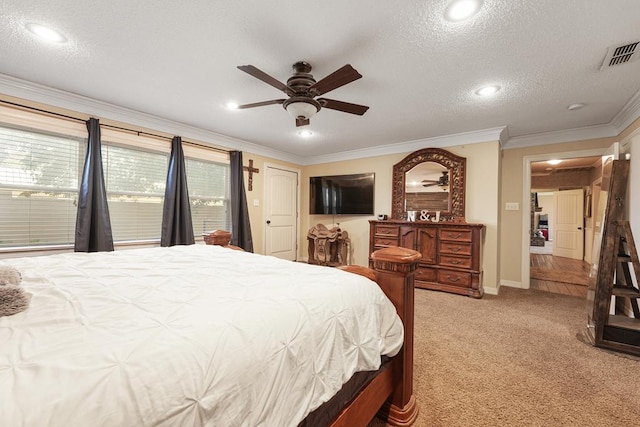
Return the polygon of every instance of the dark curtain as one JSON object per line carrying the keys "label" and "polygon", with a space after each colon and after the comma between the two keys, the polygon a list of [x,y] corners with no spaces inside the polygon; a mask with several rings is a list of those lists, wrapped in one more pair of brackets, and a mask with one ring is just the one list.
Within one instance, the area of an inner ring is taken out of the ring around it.
{"label": "dark curtain", "polygon": [[101,151],[101,142],[99,120],[91,117],[86,123],[88,131],[88,141],[83,172],[78,198],[78,204],[76,224],[74,251],[79,252],[114,251],[112,232],[106,194],[106,188],[104,178]]}
{"label": "dark curtain", "polygon": [[161,239],[161,246],[187,245],[195,243],[192,223],[184,157],[182,145],[181,137],[174,137],[172,141],[172,149],[169,164],[166,186],[163,213]]}
{"label": "dark curtain", "polygon": [[241,151],[230,151],[230,177],[232,228],[232,233],[231,244],[240,247],[246,251],[253,252],[253,244],[244,184],[244,175],[242,153]]}

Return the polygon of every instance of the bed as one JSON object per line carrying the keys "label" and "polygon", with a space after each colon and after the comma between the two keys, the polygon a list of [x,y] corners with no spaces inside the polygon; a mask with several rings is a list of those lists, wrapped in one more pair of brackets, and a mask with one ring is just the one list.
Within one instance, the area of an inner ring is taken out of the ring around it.
{"label": "bed", "polygon": [[[94,253],[73,253],[3,260],[23,273],[22,287],[31,295],[29,310],[0,320],[0,426],[297,426],[331,399],[355,373],[380,371],[363,385],[329,425],[365,425],[377,411],[393,425],[411,425],[418,412],[412,393],[413,297],[412,276],[417,252],[399,249],[383,250],[374,257],[377,273],[359,266],[345,270],[296,263],[216,246],[194,245]],[[388,358],[390,362],[381,367],[381,360]]]}

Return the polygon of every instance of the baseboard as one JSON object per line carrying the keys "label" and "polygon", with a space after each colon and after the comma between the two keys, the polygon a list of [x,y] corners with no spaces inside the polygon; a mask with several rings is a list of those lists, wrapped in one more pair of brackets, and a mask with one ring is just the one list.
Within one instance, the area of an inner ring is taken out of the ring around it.
{"label": "baseboard", "polygon": [[512,287],[514,288],[527,289],[530,287],[528,286],[524,286],[521,282],[506,280],[501,280],[500,282],[500,286]]}
{"label": "baseboard", "polygon": [[496,287],[485,287],[483,284],[484,293],[490,295],[498,295],[499,291],[499,285]]}

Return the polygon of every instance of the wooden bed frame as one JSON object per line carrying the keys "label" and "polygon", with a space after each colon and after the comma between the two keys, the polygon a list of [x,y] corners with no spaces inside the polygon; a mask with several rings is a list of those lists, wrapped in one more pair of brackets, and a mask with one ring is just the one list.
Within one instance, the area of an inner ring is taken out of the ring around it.
{"label": "wooden bed frame", "polygon": [[[392,360],[342,411],[329,426],[334,427],[365,427],[376,415],[389,424],[401,427],[413,425],[418,415],[418,407],[413,392],[413,349],[414,327],[414,273],[418,260],[422,257],[419,252],[401,247],[389,247],[372,252],[373,269],[361,266],[353,265],[337,267],[343,270],[362,275],[376,282],[394,305],[404,325],[404,344],[401,350]],[[227,243],[211,239],[206,244],[219,244],[230,247]]]}
{"label": "wooden bed frame", "polygon": [[411,426],[417,418],[418,408],[413,392],[413,349],[414,327],[414,272],[418,261],[421,257],[419,252],[399,247],[391,247],[375,251],[372,255],[374,269],[358,266],[345,266],[339,268],[374,279],[394,305],[404,325],[404,345],[398,354],[392,359],[391,363],[370,382],[335,419],[329,426],[333,427],[343,427],[366,426],[376,415],[387,423],[396,426]]}

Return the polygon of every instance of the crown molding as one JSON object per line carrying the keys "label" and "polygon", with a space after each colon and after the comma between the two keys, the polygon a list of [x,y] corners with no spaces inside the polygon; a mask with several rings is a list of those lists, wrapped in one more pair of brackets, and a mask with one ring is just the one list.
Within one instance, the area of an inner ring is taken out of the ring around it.
{"label": "crown molding", "polygon": [[512,149],[552,144],[577,141],[593,139],[599,138],[614,137],[620,133],[610,123],[603,125],[596,125],[573,129],[512,137],[508,141],[503,147],[505,149]]}
{"label": "crown molding", "polygon": [[179,135],[187,139],[192,139],[220,148],[250,152],[254,154],[290,162],[296,164],[301,164],[302,158],[285,152],[271,149],[246,141],[204,129],[119,106],[87,97],[5,75],[0,74],[0,93],[7,95],[77,112],[86,115],[120,122],[174,135]]}
{"label": "crown molding", "polygon": [[610,123],[616,130],[618,135],[621,133],[637,119],[640,117],[640,90],[634,94],[621,110],[616,114]]}
{"label": "crown molding", "polygon": [[467,145],[492,141],[501,141],[507,128],[503,126],[482,130],[448,135],[392,144],[384,145],[362,149],[309,157],[304,159],[304,165],[309,165],[359,159],[394,154],[412,152],[427,147],[442,148],[463,145]]}

